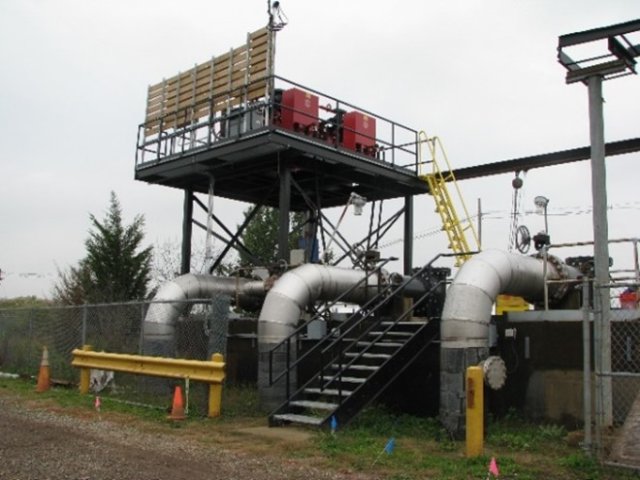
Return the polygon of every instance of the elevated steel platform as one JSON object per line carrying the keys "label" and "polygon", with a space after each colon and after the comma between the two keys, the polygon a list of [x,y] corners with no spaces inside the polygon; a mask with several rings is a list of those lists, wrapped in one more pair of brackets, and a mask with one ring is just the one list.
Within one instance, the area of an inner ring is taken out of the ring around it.
{"label": "elevated steel platform", "polygon": [[[202,112],[202,105],[195,104],[175,114],[166,115],[161,121],[155,120],[140,125],[137,148],[135,178],[143,181],[207,194],[212,177],[215,182],[215,196],[275,207],[280,207],[279,181],[283,169],[289,170],[293,187],[290,196],[290,210],[310,209],[306,197],[322,208],[344,205],[353,191],[371,201],[411,196],[428,192],[428,186],[419,176],[417,131],[303,86],[275,77],[278,84],[274,94],[221,111],[212,108],[210,114],[193,121],[193,111]],[[287,91],[301,92],[322,105],[311,113],[301,104],[287,103],[280,96]],[[343,120],[353,111],[374,125],[373,133],[360,131]],[[349,134],[362,143],[348,143]]]}

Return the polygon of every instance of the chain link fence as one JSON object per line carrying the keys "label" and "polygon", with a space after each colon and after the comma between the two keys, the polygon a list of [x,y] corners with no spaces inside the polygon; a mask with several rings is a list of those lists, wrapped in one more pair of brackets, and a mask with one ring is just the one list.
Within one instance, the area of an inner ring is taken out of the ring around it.
{"label": "chain link fence", "polygon": [[[54,382],[70,386],[78,383],[79,371],[71,366],[72,350],[90,344],[95,351],[146,355],[153,354],[144,324],[149,309],[154,307],[175,308],[177,320],[173,323],[170,346],[163,353],[170,357],[202,360],[209,359],[213,353],[222,353],[232,376],[227,375],[227,382],[248,383],[255,380],[257,365],[247,353],[255,343],[255,320],[239,317],[231,312],[229,298],[217,296],[210,299],[179,302],[134,302],[130,303],[41,308],[0,309],[0,371],[28,377],[37,377],[44,346],[48,348],[51,376]],[[101,394],[128,401],[153,405],[164,408],[170,406],[173,391],[176,381],[121,373],[92,378],[92,385],[97,389],[102,389]],[[204,415],[207,410],[206,385],[193,383],[185,386],[189,391],[191,409]],[[229,339],[237,344],[229,351]],[[232,333],[229,328],[231,323],[236,325]]]}
{"label": "chain link fence", "polygon": [[[615,282],[599,287],[608,291],[609,309],[599,309],[596,302],[590,312],[593,319],[593,342],[594,402],[586,408],[592,407],[595,430],[595,437],[590,450],[603,461],[619,456],[616,452],[626,440],[625,428],[627,421],[638,422],[634,418],[640,414],[640,309],[638,309],[638,295],[640,284],[636,283]],[[594,297],[598,297],[599,289],[594,288]]]}

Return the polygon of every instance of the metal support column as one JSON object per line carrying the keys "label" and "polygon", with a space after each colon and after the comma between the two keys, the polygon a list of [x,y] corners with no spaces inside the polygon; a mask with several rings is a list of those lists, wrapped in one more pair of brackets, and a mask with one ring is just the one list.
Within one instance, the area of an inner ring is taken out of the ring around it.
{"label": "metal support column", "polygon": [[291,185],[291,173],[288,167],[281,162],[279,172],[280,181],[279,202],[279,219],[278,242],[278,258],[289,262],[289,249],[290,209]]}
{"label": "metal support column", "polygon": [[[594,295],[599,298],[596,315],[598,320],[596,327],[600,329],[600,336],[601,348],[596,354],[601,357],[599,364],[601,373],[608,374],[611,370],[610,298],[609,289],[603,286],[609,284],[609,258],[605,153],[604,144],[604,127],[602,85],[603,79],[601,75],[592,75],[588,80],[591,154],[592,196],[593,206],[593,222],[595,273],[596,287]],[[601,380],[601,393],[600,397],[602,417],[602,426],[611,426],[613,421],[612,412],[612,384],[610,376],[603,376]]]}
{"label": "metal support column", "polygon": [[410,275],[413,267],[413,196],[405,196],[404,225],[404,250],[403,254],[404,266],[404,275]]}
{"label": "metal support column", "polygon": [[181,267],[181,274],[186,274],[190,272],[191,252],[192,228],[193,206],[193,192],[185,188],[184,193],[183,222],[182,229]]}

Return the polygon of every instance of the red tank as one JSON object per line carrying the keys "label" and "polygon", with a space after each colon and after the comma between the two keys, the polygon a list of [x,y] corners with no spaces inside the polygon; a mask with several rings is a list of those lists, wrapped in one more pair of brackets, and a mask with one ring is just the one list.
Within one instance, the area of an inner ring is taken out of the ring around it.
{"label": "red tank", "polygon": [[376,119],[356,110],[345,114],[343,120],[343,147],[371,156],[375,156],[376,152]]}
{"label": "red tank", "polygon": [[317,124],[319,113],[317,96],[296,88],[292,88],[282,93],[281,110],[281,124],[284,128],[296,131],[302,131],[307,132],[309,128]]}

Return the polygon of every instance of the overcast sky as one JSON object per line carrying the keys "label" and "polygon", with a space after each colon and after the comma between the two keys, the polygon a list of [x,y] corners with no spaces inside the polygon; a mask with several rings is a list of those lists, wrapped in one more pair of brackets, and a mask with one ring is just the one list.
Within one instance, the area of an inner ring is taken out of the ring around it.
{"label": "overcast sky", "polygon": [[[0,298],[22,295],[49,296],[57,270],[74,264],[83,256],[90,212],[102,218],[112,189],[119,195],[128,222],[138,213],[146,217],[147,242],[154,244],[180,240],[182,192],[133,180],[137,125],[143,120],[147,86],[243,43],[246,33],[266,24],[266,0],[101,1],[87,0],[0,0],[0,157],[2,176],[0,200],[0,267],[6,276],[0,284]],[[555,61],[558,35],[640,18],[639,0],[425,0],[421,1],[335,0],[320,1],[283,0],[281,4],[291,23],[278,36],[276,73],[407,125],[441,137],[455,168],[588,145],[587,89],[582,85],[565,85],[563,67]],[[523,199],[526,210],[533,210],[533,196],[549,197],[549,227],[554,243],[592,239],[590,169],[588,161],[571,165],[532,171],[526,174]],[[638,167],[639,153],[607,160],[610,238],[639,236],[640,202]],[[513,174],[459,182],[464,197],[474,214],[478,197],[486,214],[483,224],[483,246],[507,249]],[[631,76],[604,84],[606,141],[640,137],[640,78]],[[440,226],[430,196],[416,198],[415,264],[426,261],[447,247],[443,233],[430,234]],[[232,226],[239,222],[244,205],[216,198],[215,212]],[[401,254],[401,228],[388,236],[383,255]],[[344,228],[357,240],[368,219],[348,216]],[[543,228],[542,218],[532,214],[522,220],[534,232]],[[619,267],[631,260],[630,246],[613,257]],[[387,212],[400,208],[400,203],[386,202]]]}

